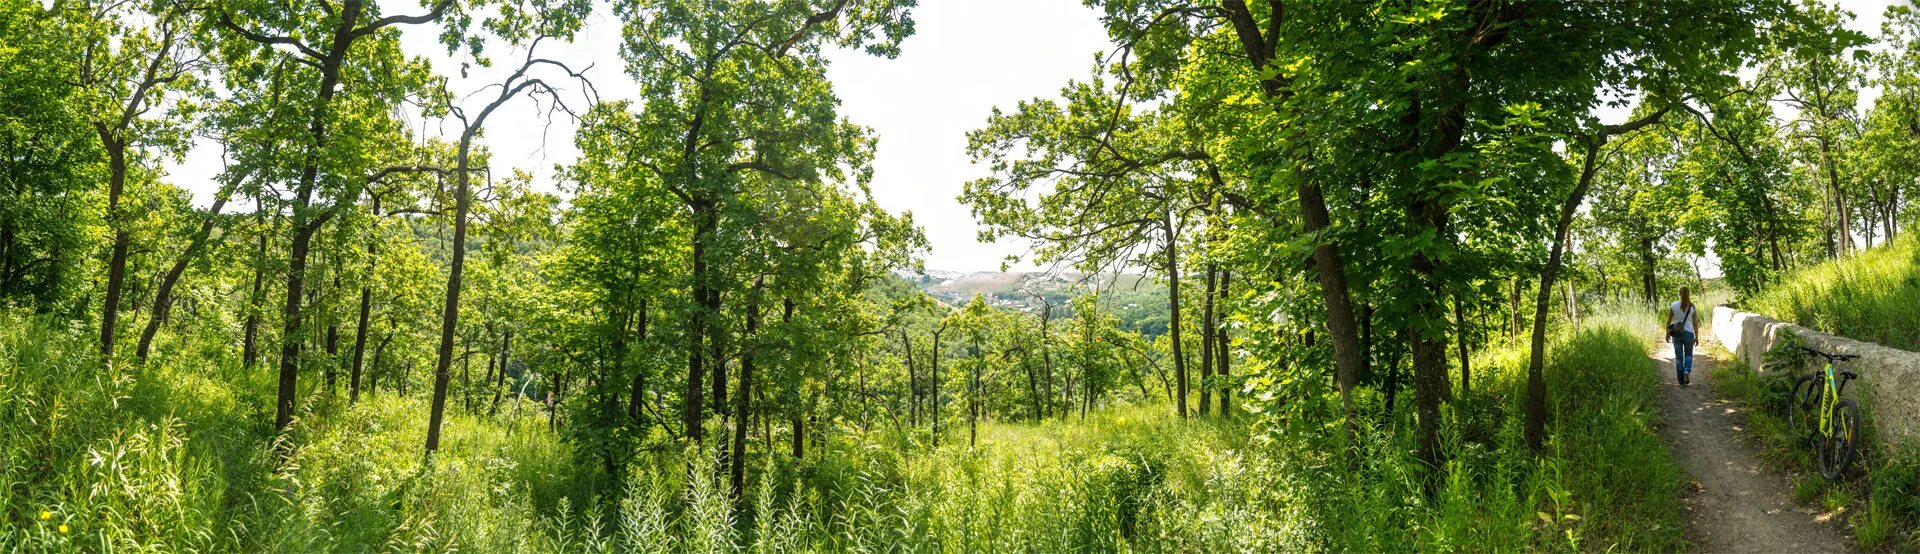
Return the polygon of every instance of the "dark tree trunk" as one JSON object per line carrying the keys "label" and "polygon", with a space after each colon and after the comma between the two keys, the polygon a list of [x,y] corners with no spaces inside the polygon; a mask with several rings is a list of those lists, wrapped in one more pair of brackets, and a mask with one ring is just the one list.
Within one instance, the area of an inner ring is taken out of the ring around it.
{"label": "dark tree trunk", "polygon": [[1469,327],[1464,315],[1463,302],[1460,296],[1456,294],[1454,300],[1455,335],[1457,342],[1460,365],[1460,396],[1465,397],[1470,391],[1471,376],[1470,363],[1470,354],[1468,348],[1468,338],[1465,330]]}
{"label": "dark tree trunk", "polygon": [[1164,224],[1165,238],[1165,253],[1169,286],[1169,294],[1171,348],[1175,366],[1177,414],[1182,418],[1188,417],[1188,378],[1182,345],[1182,326],[1179,296],[1181,276],[1179,270],[1177,246],[1178,234],[1173,219],[1173,215],[1170,211],[1166,216]]}
{"label": "dark tree trunk", "polygon": [[[349,388],[350,404],[357,402],[363,370],[363,363],[371,311],[371,283],[372,279],[370,274],[368,279],[361,284],[359,310],[357,314],[353,356],[349,379]],[[366,250],[370,263],[377,267],[378,261],[378,247],[377,224],[367,243]],[[380,214],[380,197],[376,195],[371,199],[372,215],[376,221]]]}
{"label": "dark tree trunk", "polygon": [[[333,395],[336,389],[338,368],[337,356],[338,352],[338,330],[337,319],[333,309],[328,309],[326,317],[328,322],[326,331],[324,347],[327,355],[325,374],[325,388],[328,394]],[[334,274],[328,294],[332,295],[332,291],[339,288],[339,273],[337,268],[329,268],[329,272]],[[330,265],[334,261],[330,258]]]}
{"label": "dark tree trunk", "polygon": [[449,385],[455,333],[458,323],[466,246],[467,218],[470,208],[470,151],[471,141],[478,128],[478,122],[464,133],[459,146],[456,175],[454,235],[451,244],[451,257],[442,316],[442,328],[434,375],[434,386],[427,437],[424,449],[429,458],[439,447],[441,427],[443,423],[447,389]]}
{"label": "dark tree trunk", "polygon": [[108,272],[108,280],[102,312],[100,349],[104,363],[111,364],[116,338],[118,312],[124,287],[126,263],[130,241],[124,218],[120,213],[120,199],[123,193],[127,170],[127,165],[124,142],[101,127],[100,136],[109,156],[109,201],[107,211],[107,219],[114,232]]}
{"label": "dark tree trunk", "polygon": [[494,393],[491,401],[490,414],[497,413],[505,385],[505,381],[511,359],[511,342],[513,330],[510,328],[503,330],[500,350],[498,355],[500,368],[494,384]]}
{"label": "dark tree trunk", "polygon": [[[1368,383],[1378,383],[1374,361],[1376,356],[1376,347],[1375,334],[1373,329],[1374,309],[1370,302],[1363,304],[1359,324],[1361,328],[1362,348],[1363,355],[1358,378]],[[1309,340],[1307,344],[1310,348],[1313,342]]]}
{"label": "dark tree trunk", "polygon": [[705,376],[704,360],[706,343],[705,336],[708,315],[706,309],[708,297],[709,279],[706,246],[717,225],[717,214],[713,213],[714,207],[697,204],[694,210],[698,217],[692,244],[692,295],[696,303],[688,327],[688,371],[686,395],[683,402],[682,417],[689,441],[699,442],[703,436],[703,380]]}
{"label": "dark tree trunk", "polygon": [[1208,382],[1214,365],[1214,335],[1216,331],[1214,305],[1217,285],[1216,280],[1217,266],[1209,263],[1205,271],[1205,288],[1203,300],[1203,314],[1200,332],[1200,338],[1202,347],[1201,368],[1199,386],[1199,412],[1203,417],[1209,413],[1212,399]]}
{"label": "dark tree trunk", "polygon": [[1603,135],[1589,139],[1582,171],[1574,189],[1562,206],[1547,264],[1542,270],[1539,290],[1537,295],[1531,341],[1524,414],[1523,439],[1528,448],[1537,453],[1542,451],[1545,429],[1547,394],[1543,371],[1547,313],[1550,305],[1553,282],[1559,271],[1573,218],[1586,193],[1595,174],[1600,148],[1606,140]]}
{"label": "dark tree trunk", "polygon": [[1656,304],[1658,300],[1657,279],[1656,273],[1657,269],[1657,261],[1653,252],[1653,238],[1643,238],[1640,242],[1638,252],[1641,259],[1641,276],[1644,300],[1648,305]]}
{"label": "dark tree trunk", "polygon": [[979,409],[978,398],[981,392],[980,380],[981,372],[981,366],[984,362],[981,355],[978,336],[973,337],[972,357],[972,366],[969,377],[968,414],[969,438],[969,448],[977,447],[977,423],[979,415]]}
{"label": "dark tree trunk", "polygon": [[[247,308],[248,313],[244,324],[243,353],[243,366],[251,371],[258,359],[258,343],[261,304],[264,299],[264,270],[269,230],[264,221],[264,206],[257,210],[258,238],[256,257],[254,262],[252,287]],[[259,199],[255,197],[256,204],[260,204]]]}
{"label": "dark tree trunk", "polygon": [[[1327,330],[1335,353],[1336,378],[1342,401],[1343,411],[1352,421],[1353,408],[1351,396],[1364,355],[1360,347],[1343,264],[1334,245],[1329,242],[1320,242],[1314,246],[1313,254],[1322,296],[1327,312]],[[1330,217],[1319,185],[1309,180],[1302,180],[1297,188],[1303,212],[1303,231],[1311,236],[1330,226]]]}
{"label": "dark tree trunk", "polygon": [[322,153],[329,143],[328,123],[332,99],[337,92],[344,60],[355,38],[354,30],[365,4],[357,0],[342,4],[339,20],[331,34],[332,42],[325,57],[317,60],[321,76],[318,93],[309,123],[308,135],[311,139],[301,171],[292,208],[292,229],[286,291],[283,306],[282,338],[276,408],[275,428],[283,432],[291,421],[297,387],[298,366],[301,347],[302,302],[307,261],[315,226],[310,224],[308,211],[318,180]]}
{"label": "dark tree trunk", "polygon": [[930,410],[932,422],[932,443],[934,447],[938,447],[941,433],[940,424],[941,407],[940,402],[941,381],[940,362],[942,357],[940,348],[942,335],[947,327],[947,323],[943,322],[933,335],[933,341],[931,353],[931,370],[930,374],[931,396],[931,403]]}
{"label": "dark tree trunk", "polygon": [[[750,297],[746,301],[745,339],[749,345],[741,354],[739,386],[734,414],[735,425],[732,449],[730,484],[731,498],[738,501],[742,498],[746,460],[745,443],[750,421],[749,413],[755,366],[755,350],[750,341],[754,340],[760,321],[759,303],[756,298]],[[753,288],[760,289],[763,281],[756,279]]]}
{"label": "dark tree trunk", "polygon": [[919,419],[920,399],[920,386],[916,369],[912,355],[913,351],[908,331],[903,328],[900,332],[906,367],[909,380],[908,394],[909,400],[909,425],[917,428]]}
{"label": "dark tree trunk", "polygon": [[[1215,351],[1216,364],[1218,364],[1216,374],[1223,383],[1227,382],[1230,372],[1230,340],[1226,326],[1221,320],[1225,319],[1225,308],[1224,303],[1229,294],[1229,286],[1231,279],[1231,273],[1223,268],[1219,275],[1218,295],[1223,305],[1216,307],[1214,329]],[[1219,400],[1219,413],[1222,417],[1231,415],[1230,404],[1231,386],[1222,386],[1218,392]]]}
{"label": "dark tree trunk", "polygon": [[1388,345],[1389,353],[1386,358],[1383,392],[1384,396],[1385,421],[1390,429],[1394,421],[1395,408],[1399,384],[1399,379],[1402,351],[1404,344],[1404,334],[1395,331]]}
{"label": "dark tree trunk", "polygon": [[1049,331],[1052,303],[1043,301],[1040,346],[1042,357],[1045,392],[1042,405],[1042,417],[1051,417],[1051,395],[1054,389],[1053,372],[1050,356],[1050,346],[1051,336]]}
{"label": "dark tree trunk", "polygon": [[[646,367],[635,368],[630,390],[627,411],[630,418],[637,422],[641,419],[646,387]],[[649,307],[646,298],[639,301],[637,321],[637,340],[643,344],[648,340],[649,326]]]}

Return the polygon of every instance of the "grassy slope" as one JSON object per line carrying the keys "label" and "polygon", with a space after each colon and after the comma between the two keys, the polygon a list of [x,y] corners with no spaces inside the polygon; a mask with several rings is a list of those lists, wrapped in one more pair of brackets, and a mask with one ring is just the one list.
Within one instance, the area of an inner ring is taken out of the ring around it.
{"label": "grassy slope", "polygon": [[0,323],[0,396],[18,400],[0,409],[0,551],[124,550],[287,551],[469,550],[474,551],[694,551],[731,543],[769,550],[1050,551],[1194,551],[1671,549],[1680,546],[1675,468],[1649,426],[1654,377],[1643,354],[1649,343],[1617,324],[1596,324],[1557,345],[1550,365],[1558,424],[1547,456],[1535,460],[1517,445],[1522,349],[1494,351],[1479,358],[1476,394],[1451,416],[1449,478],[1426,495],[1412,459],[1410,424],[1402,413],[1399,433],[1369,432],[1351,466],[1328,432],[1298,432],[1320,421],[1250,433],[1243,422],[1173,421],[1164,406],[1107,408],[1084,421],[983,425],[980,449],[949,443],[934,451],[894,433],[844,434],[800,463],[772,455],[739,514],[706,472],[709,453],[656,452],[637,462],[625,500],[606,506],[591,499],[618,486],[596,480],[532,412],[486,419],[450,409],[445,452],[429,470],[419,460],[424,398],[376,395],[351,408],[319,399],[295,428],[296,454],[281,464],[268,445],[272,384],[267,373],[224,361],[224,344],[212,337],[185,341],[200,346],[158,357],[148,369],[107,375],[88,361],[92,342],[87,331],[13,317]]}
{"label": "grassy slope", "polygon": [[1875,248],[1838,261],[1825,263],[1796,272],[1775,286],[1751,298],[1747,303],[1752,311],[1810,327],[1825,332],[1906,350],[1920,351],[1920,240],[1909,234],[1891,245]]}

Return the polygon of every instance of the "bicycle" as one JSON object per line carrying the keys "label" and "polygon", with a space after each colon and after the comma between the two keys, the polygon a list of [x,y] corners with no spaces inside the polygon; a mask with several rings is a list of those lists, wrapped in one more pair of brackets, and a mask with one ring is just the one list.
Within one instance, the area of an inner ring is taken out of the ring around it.
{"label": "bicycle", "polygon": [[1789,431],[1798,434],[1804,426],[1807,440],[1815,449],[1821,474],[1829,480],[1838,480],[1845,472],[1856,453],[1855,441],[1858,434],[1859,409],[1853,400],[1840,397],[1847,383],[1860,376],[1849,370],[1836,370],[1835,365],[1857,359],[1858,355],[1825,353],[1811,348],[1801,347],[1802,352],[1823,358],[1827,361],[1821,371],[1802,376],[1795,380],[1789,395]]}

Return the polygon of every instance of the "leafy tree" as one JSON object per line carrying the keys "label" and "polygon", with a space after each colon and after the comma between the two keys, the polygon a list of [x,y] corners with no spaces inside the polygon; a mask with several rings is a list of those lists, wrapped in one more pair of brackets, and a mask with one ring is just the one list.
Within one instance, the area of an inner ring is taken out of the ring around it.
{"label": "leafy tree", "polygon": [[123,201],[132,164],[139,164],[148,147],[178,156],[185,150],[192,104],[169,103],[169,94],[195,90],[205,61],[190,33],[194,27],[188,13],[171,3],[155,2],[152,6],[126,2],[100,2],[56,7],[63,33],[80,52],[71,79],[76,89],[74,100],[97,136],[106,159],[107,195],[107,224],[114,230],[101,318],[100,351],[110,364],[116,340],[130,241]]}

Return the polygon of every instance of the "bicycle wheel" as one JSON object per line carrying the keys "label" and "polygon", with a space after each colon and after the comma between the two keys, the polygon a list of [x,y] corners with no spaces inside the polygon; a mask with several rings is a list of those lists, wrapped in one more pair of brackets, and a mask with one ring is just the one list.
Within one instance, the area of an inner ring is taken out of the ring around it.
{"label": "bicycle wheel", "polygon": [[1811,437],[1816,431],[1817,420],[1815,413],[1820,404],[1824,388],[1820,386],[1820,374],[1816,373],[1798,377],[1790,389],[1787,411],[1790,436],[1796,439],[1805,439]]}
{"label": "bicycle wheel", "polygon": [[1858,425],[1859,418],[1857,405],[1850,399],[1841,399],[1836,403],[1832,416],[1833,436],[1822,436],[1819,450],[1819,461],[1822,475],[1830,480],[1838,480],[1844,476],[1856,452],[1856,440],[1859,432]]}

